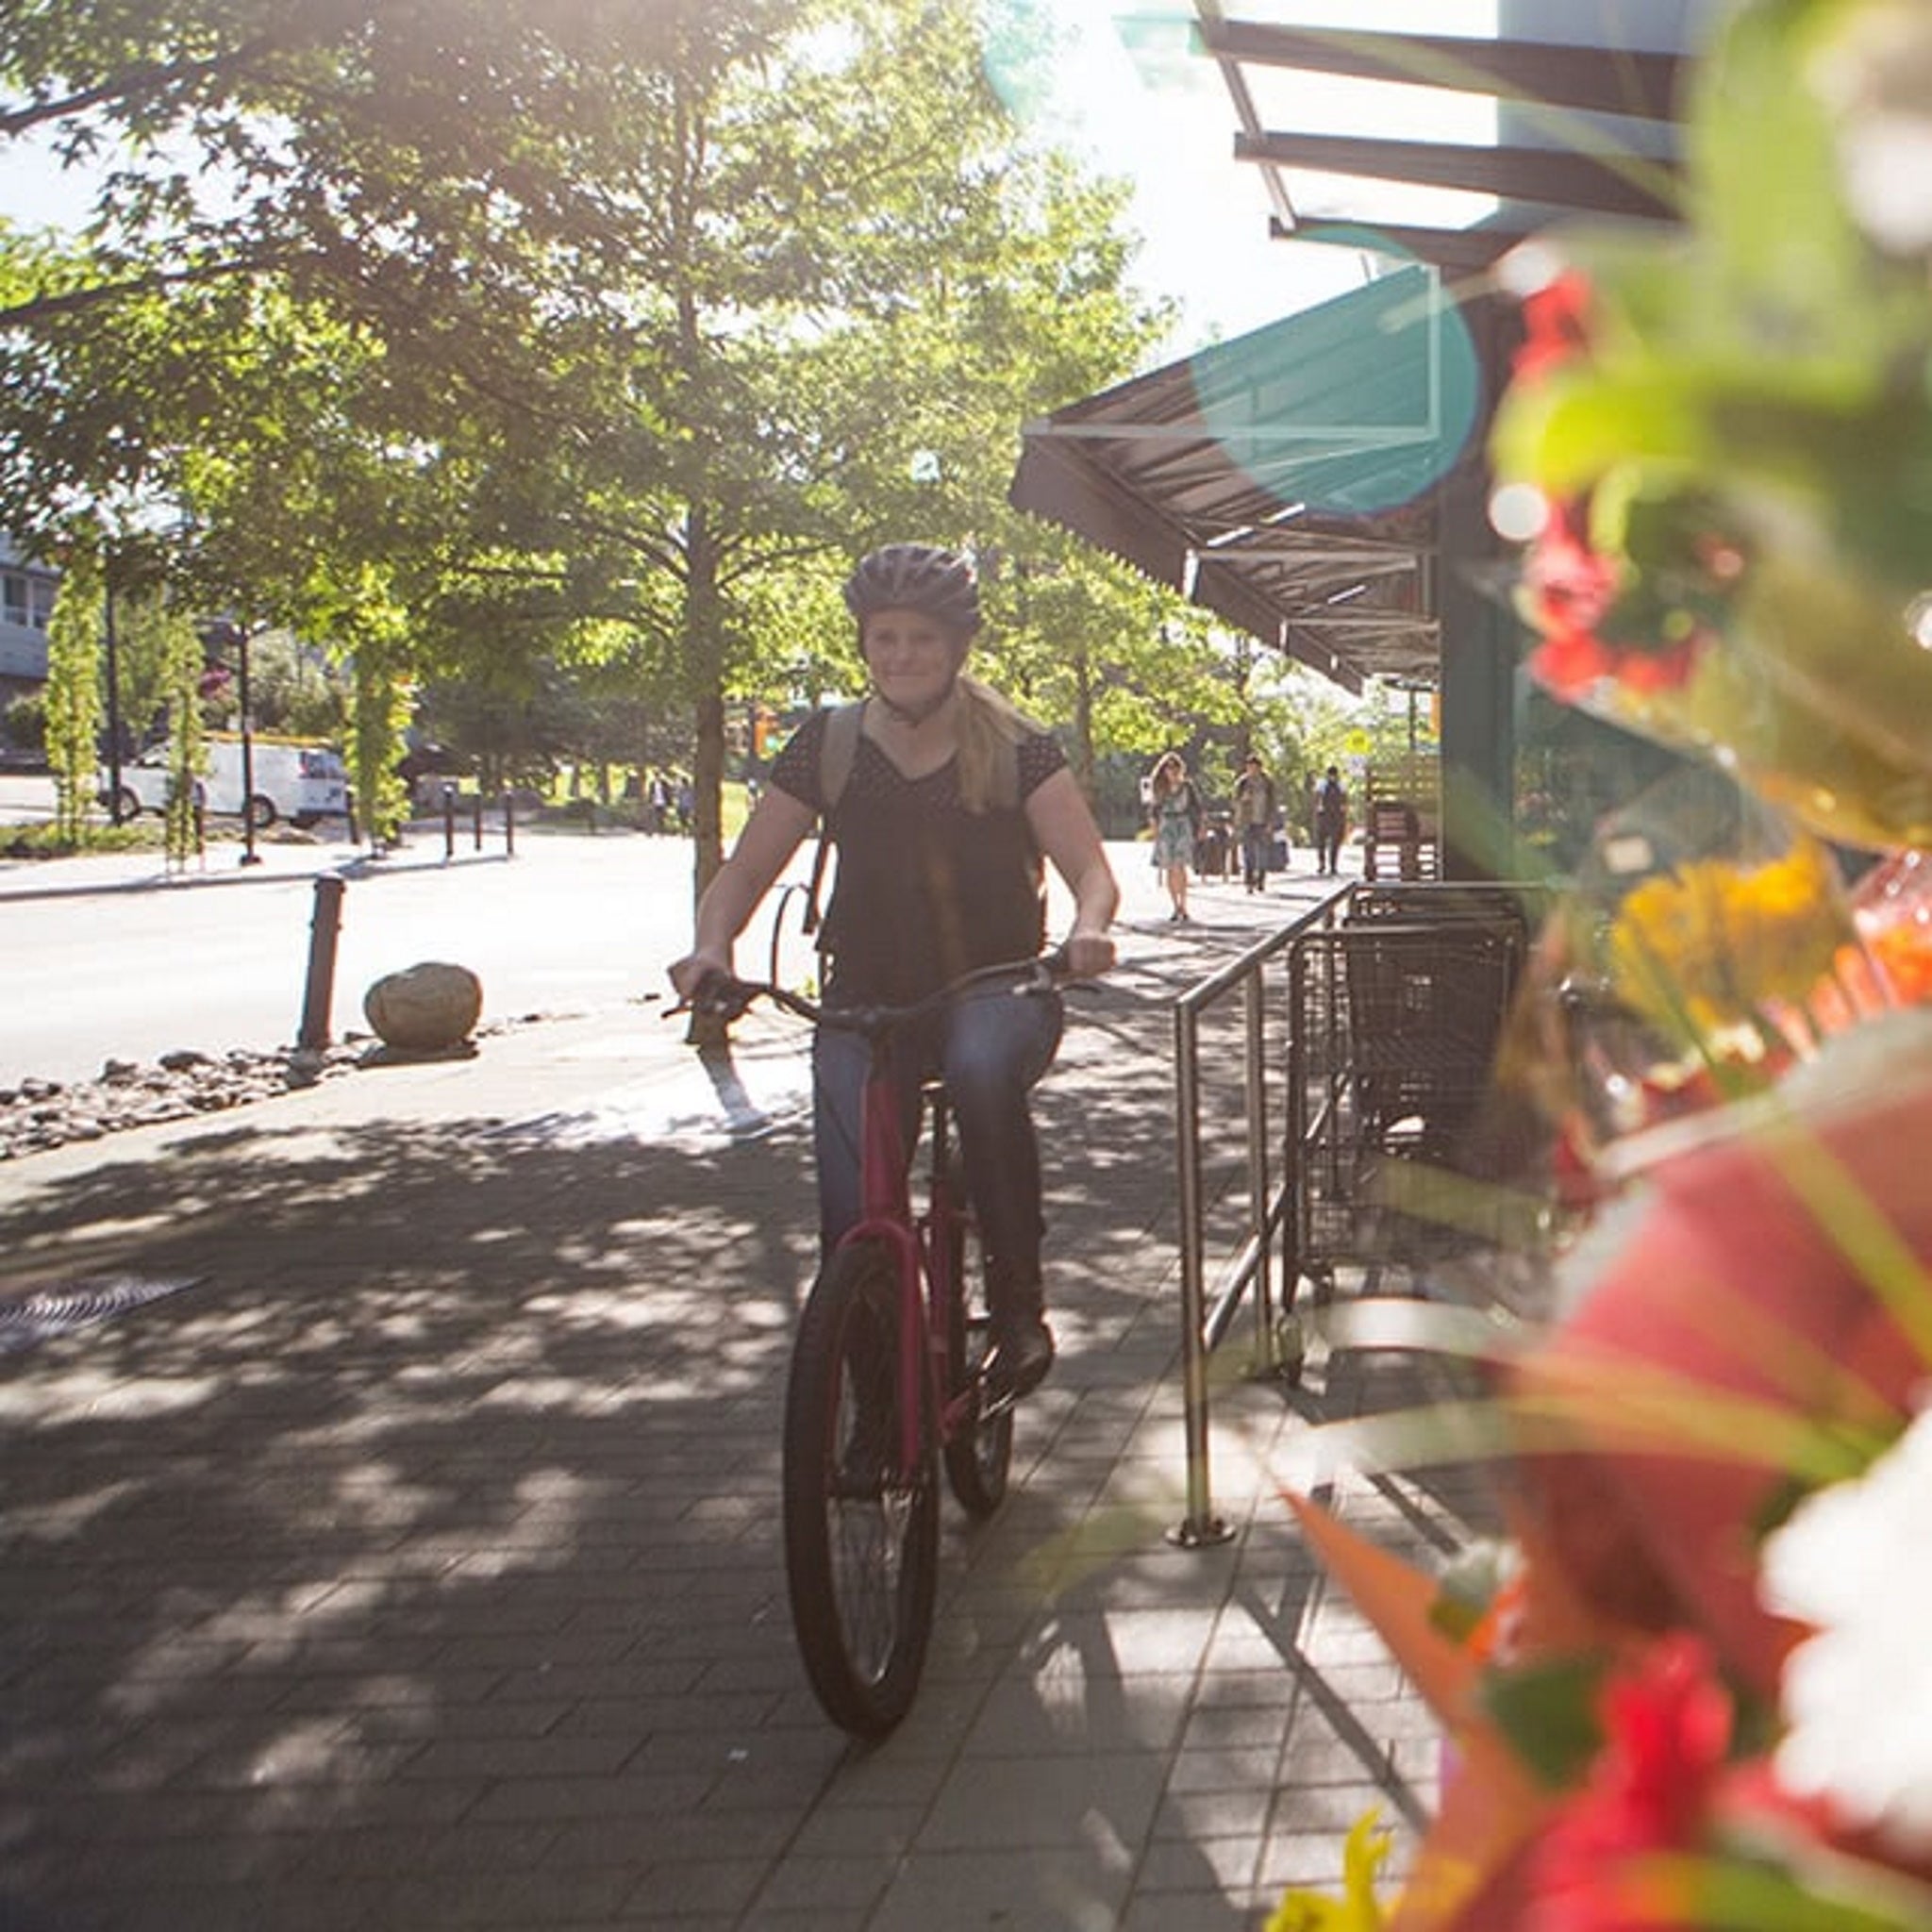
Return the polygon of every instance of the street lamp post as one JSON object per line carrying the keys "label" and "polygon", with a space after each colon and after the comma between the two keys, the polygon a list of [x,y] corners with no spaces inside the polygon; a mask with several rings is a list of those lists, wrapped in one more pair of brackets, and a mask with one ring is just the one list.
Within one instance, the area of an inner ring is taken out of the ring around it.
{"label": "street lamp post", "polygon": [[110,822],[117,825],[122,822],[123,807],[122,758],[118,649],[114,590],[110,576],[104,593],[105,641],[109,780],[108,808]]}
{"label": "street lamp post", "polygon": [[253,748],[249,661],[249,634],[245,625],[236,627],[242,749],[243,850],[240,864],[244,867],[258,865],[262,861],[256,849],[255,795],[253,777]]}

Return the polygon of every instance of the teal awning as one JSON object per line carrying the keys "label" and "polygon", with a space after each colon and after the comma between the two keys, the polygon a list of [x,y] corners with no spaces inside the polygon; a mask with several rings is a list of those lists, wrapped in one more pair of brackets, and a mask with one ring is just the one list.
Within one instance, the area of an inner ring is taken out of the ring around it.
{"label": "teal awning", "polygon": [[1072,404],[1027,428],[1010,497],[1353,690],[1375,675],[1435,683],[1441,656],[1435,600],[1435,506],[1444,478],[1465,459],[1483,407],[1474,351],[1461,315],[1433,269],[1411,263],[1343,296]]}

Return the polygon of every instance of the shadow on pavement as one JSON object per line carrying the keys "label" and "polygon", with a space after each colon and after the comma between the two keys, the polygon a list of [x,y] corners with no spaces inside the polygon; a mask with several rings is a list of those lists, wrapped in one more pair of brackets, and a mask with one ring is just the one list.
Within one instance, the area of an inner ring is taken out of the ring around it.
{"label": "shadow on pavement", "polygon": [[1011,1925],[1178,1924],[1163,1888],[1192,1904],[1186,1924],[1241,1928],[1280,1877],[1269,1835],[1326,1859],[1366,1786],[1417,1816],[1392,1666],[1374,1666],[1383,1706],[1357,1724],[1358,1684],[1309,1644],[1322,1613],[1306,1554],[1270,1533],[1205,1556],[1162,1545],[1172,1520],[1173,1096],[1162,1056],[1171,988],[1130,976],[1079,1006],[1038,1104],[1049,1189],[1049,1283],[1063,1360],[1022,1423],[1028,1478],[983,1530],[949,1510],[935,1661],[906,1730],[875,1752],[849,1746],[811,1702],[792,1650],[776,1522],[779,1422],[794,1311],[814,1256],[809,1137],[796,1119],[761,1137],[545,1138],[482,1117],[328,1125],[246,1119],[25,1186],[0,1225],[9,1271],[123,1265],[200,1285],[0,1359],[0,1450],[7,1474],[0,1598],[0,1925],[123,1932],[499,1925],[758,1924],[789,1905],[824,1924],[930,1926],[988,1892]]}
{"label": "shadow on pavement", "polygon": [[[15,1919],[74,1927],[217,1925],[245,1899],[258,1925],[460,1923],[476,1896],[523,1924],[597,1918],[630,1894],[694,1899],[778,1850],[848,1755],[803,1688],[784,1599],[776,1511],[778,1425],[794,1309],[813,1259],[808,1134],[792,1130],[738,1146],[608,1141],[553,1146],[465,1120],[321,1128],[241,1123],[42,1183],[0,1222],[12,1265],[114,1259],[201,1285],[0,1360],[8,1486],[0,1690],[9,1712],[0,1840]],[[1058,1256],[1078,1256],[1070,1328],[1105,1336],[1143,1300],[1149,1206],[1164,1198],[1158,1095],[1105,1076],[1106,1037],[1096,1030],[1069,1058],[1100,1061],[1041,1091]],[[1031,1499],[1024,1532],[1048,1541],[1062,1529],[1050,1490]]]}

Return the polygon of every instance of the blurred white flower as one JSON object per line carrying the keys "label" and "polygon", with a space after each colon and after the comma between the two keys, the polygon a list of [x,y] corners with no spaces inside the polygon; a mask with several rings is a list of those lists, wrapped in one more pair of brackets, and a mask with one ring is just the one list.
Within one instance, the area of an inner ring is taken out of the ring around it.
{"label": "blurred white flower", "polygon": [[1932,246],[1932,198],[1924,192],[1932,161],[1932,24],[1921,0],[1867,0],[1863,6],[1841,12],[1838,30],[1815,55],[1814,77],[1835,118],[1844,196],[1854,217],[1877,245],[1903,255],[1922,254]]}
{"label": "blurred white flower", "polygon": [[1780,1783],[1795,1794],[1827,1799],[1852,1824],[1876,1829],[1914,1855],[1932,1849],[1932,1645],[1924,1634],[1932,1602],[1932,1410],[1925,1410],[1862,1478],[1832,1487],[1807,1499],[1765,1544],[1759,1591],[1767,1609],[1814,1626],[1786,1663],[1781,1689],[1788,1731],[1776,1752]]}

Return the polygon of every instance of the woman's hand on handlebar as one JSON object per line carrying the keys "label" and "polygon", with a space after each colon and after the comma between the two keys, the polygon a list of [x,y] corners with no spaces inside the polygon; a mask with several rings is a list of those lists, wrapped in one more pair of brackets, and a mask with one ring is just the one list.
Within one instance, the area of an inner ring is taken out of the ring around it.
{"label": "woman's hand on handlebar", "polygon": [[710,948],[700,947],[672,963],[666,972],[682,1006],[690,1006],[705,981],[714,979],[730,980],[733,976],[730,954]]}
{"label": "woman's hand on handlebar", "polygon": [[1057,953],[1066,976],[1074,979],[1096,978],[1108,973],[1116,962],[1116,949],[1112,939],[1105,932],[1083,931],[1077,927],[1070,932]]}

